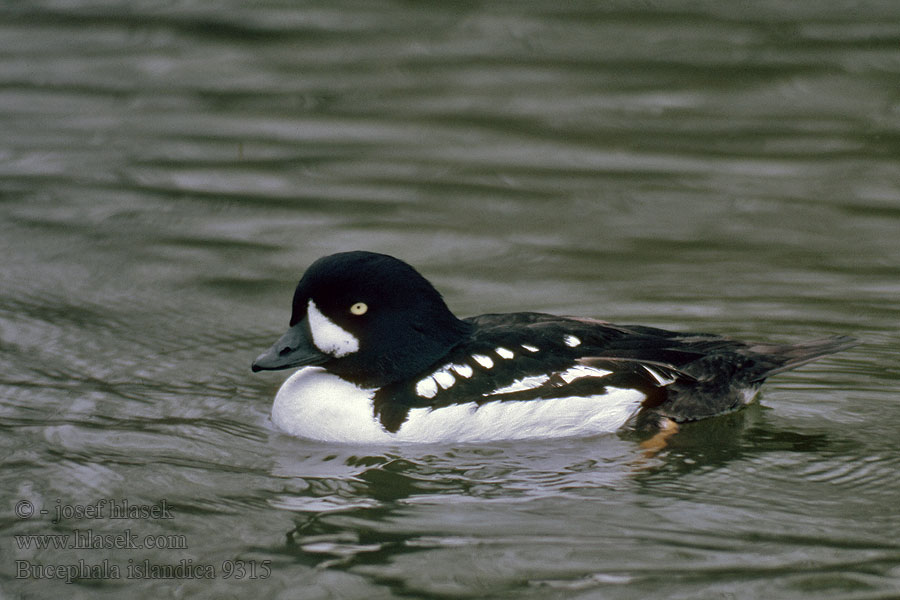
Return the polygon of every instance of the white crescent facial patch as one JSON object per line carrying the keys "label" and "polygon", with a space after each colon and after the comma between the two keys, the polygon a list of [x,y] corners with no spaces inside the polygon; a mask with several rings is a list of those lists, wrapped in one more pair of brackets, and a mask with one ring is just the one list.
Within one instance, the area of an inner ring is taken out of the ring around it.
{"label": "white crescent facial patch", "polygon": [[359,341],[357,337],[335,324],[318,309],[312,299],[309,299],[307,310],[307,316],[314,345],[322,352],[339,358],[355,352],[359,350]]}

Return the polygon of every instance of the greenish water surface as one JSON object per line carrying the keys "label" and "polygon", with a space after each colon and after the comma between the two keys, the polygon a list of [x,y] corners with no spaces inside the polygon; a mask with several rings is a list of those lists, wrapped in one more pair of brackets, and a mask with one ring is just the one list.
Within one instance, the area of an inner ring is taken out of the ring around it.
{"label": "greenish water surface", "polygon": [[[185,598],[886,599],[900,597],[900,367],[900,6],[895,2],[383,2],[130,2],[10,0],[0,5],[0,540],[0,598]],[[293,287],[307,265],[324,254],[362,247],[407,259],[435,283],[457,315],[534,309],[771,342],[853,334],[861,346],[769,380],[759,403],[740,413],[686,426],[663,451],[648,456],[630,435],[485,444],[376,447],[331,445],[290,438],[273,429],[267,415],[284,373],[250,374],[251,361],[287,324]],[[84,548],[53,547],[46,535],[90,535]],[[112,509],[156,510],[112,519]],[[80,564],[96,573],[65,582]]]}

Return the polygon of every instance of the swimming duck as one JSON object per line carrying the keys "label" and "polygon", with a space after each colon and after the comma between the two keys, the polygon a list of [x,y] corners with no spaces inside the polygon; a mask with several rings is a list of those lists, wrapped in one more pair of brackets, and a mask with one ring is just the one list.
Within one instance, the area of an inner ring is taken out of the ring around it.
{"label": "swimming duck", "polygon": [[309,267],[295,289],[289,330],[251,364],[253,372],[301,367],[277,391],[272,410],[272,423],[288,434],[316,440],[355,443],[424,442],[462,442],[592,435],[632,426],[665,427],[735,411],[752,402],[765,378],[854,345],[853,338],[838,336],[791,345],[751,344],[705,333],[679,333],[645,326],[613,324],[590,318],[557,316],[534,312],[488,314],[460,319],[451,312],[435,287],[407,263],[388,255],[355,250],[322,257]]}

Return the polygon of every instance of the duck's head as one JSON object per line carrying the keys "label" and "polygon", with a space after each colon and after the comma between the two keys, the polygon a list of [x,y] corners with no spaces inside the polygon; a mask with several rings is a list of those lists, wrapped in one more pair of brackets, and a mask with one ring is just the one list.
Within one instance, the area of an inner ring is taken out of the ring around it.
{"label": "duck's head", "polygon": [[470,326],[453,315],[435,288],[411,266],[391,256],[363,251],[337,253],[317,260],[307,269],[295,290],[289,329],[277,342],[253,362],[252,371],[283,369],[316,364],[340,377],[364,387],[379,387],[413,375],[435,363],[468,334]]}

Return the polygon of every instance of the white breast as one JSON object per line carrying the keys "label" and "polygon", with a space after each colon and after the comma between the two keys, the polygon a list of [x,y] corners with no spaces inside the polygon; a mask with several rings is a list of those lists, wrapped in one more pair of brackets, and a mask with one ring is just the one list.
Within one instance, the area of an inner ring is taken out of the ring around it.
{"label": "white breast", "polygon": [[297,371],[285,381],[276,395],[272,409],[272,421],[279,428],[292,435],[316,440],[367,443],[389,441],[387,434],[374,418],[372,404],[373,392],[359,387],[331,374],[319,367],[307,367]]}
{"label": "white breast", "polygon": [[272,411],[272,420],[277,427],[292,435],[323,441],[374,444],[397,442],[435,443],[483,441],[591,435],[618,430],[638,411],[645,396],[637,390],[608,387],[605,394],[592,396],[504,402],[494,401],[479,406],[473,402],[436,409],[414,408],[397,433],[386,432],[374,415],[372,403],[373,391],[363,389],[328,373],[319,367],[307,367],[296,372],[283,384],[276,396]]}

